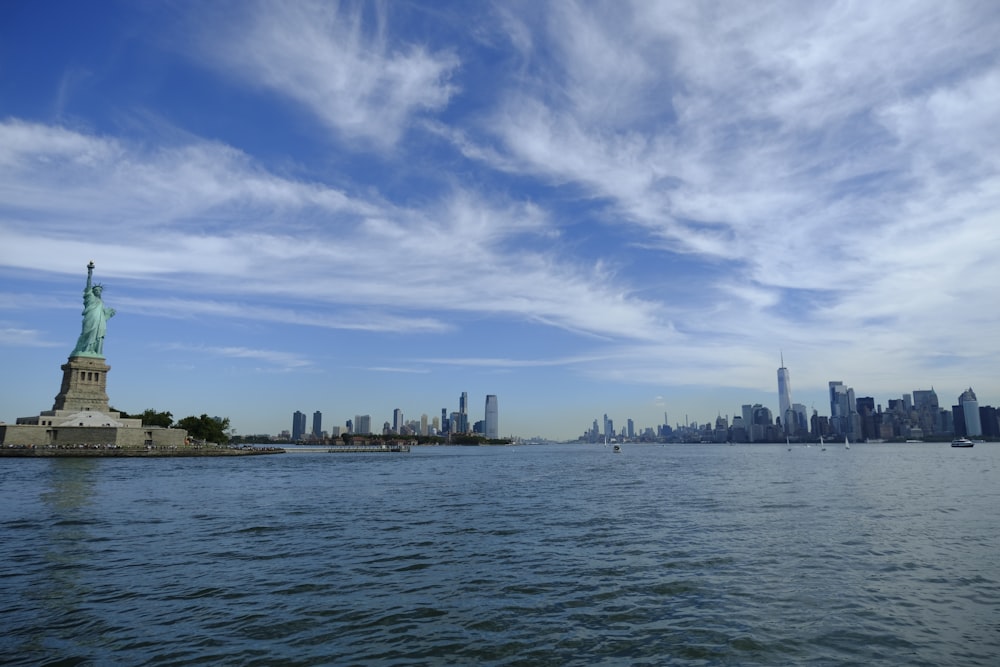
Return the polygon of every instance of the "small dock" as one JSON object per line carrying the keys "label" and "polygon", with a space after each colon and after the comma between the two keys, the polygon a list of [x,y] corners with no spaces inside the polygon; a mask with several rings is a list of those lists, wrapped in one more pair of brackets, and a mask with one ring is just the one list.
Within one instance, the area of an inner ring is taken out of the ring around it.
{"label": "small dock", "polygon": [[402,444],[383,444],[381,445],[360,445],[356,446],[352,445],[334,446],[327,449],[327,453],[408,453],[411,446]]}

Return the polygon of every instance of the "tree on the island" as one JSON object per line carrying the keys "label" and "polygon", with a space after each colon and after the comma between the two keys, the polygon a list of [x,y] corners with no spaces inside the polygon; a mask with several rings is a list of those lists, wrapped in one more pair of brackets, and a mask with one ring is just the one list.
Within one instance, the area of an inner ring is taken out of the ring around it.
{"label": "tree on the island", "polygon": [[351,445],[353,438],[353,434],[345,432],[341,434],[341,438],[345,446],[346,445]]}
{"label": "tree on the island", "polygon": [[173,424],[173,417],[170,411],[160,412],[150,408],[145,410],[141,416],[143,426],[157,426],[165,428],[170,428]]}
{"label": "tree on the island", "polygon": [[173,415],[170,411],[159,412],[151,408],[146,409],[140,414],[132,414],[119,410],[110,405],[109,411],[119,413],[119,417],[123,419],[141,419],[143,426],[157,426],[170,429],[173,424]]}
{"label": "tree on the island", "polygon": [[205,413],[199,417],[189,416],[177,421],[177,427],[186,430],[191,438],[220,444],[229,442],[229,436],[226,432],[229,428],[230,421],[228,417],[224,418],[216,418],[210,417]]}

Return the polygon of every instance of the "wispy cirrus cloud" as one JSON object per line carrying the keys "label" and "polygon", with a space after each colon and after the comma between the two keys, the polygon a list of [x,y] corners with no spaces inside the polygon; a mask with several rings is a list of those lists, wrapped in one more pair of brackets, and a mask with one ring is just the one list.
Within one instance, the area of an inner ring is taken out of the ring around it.
{"label": "wispy cirrus cloud", "polygon": [[[388,41],[384,14],[392,6],[366,5],[351,7],[337,3],[302,2],[291,4],[257,2],[245,5],[243,13],[212,24],[212,29],[203,35],[201,50],[209,54],[208,63],[239,77],[251,85],[266,88],[300,104],[344,139],[361,141],[385,148],[392,146],[416,116],[443,108],[456,90],[450,78],[459,64],[457,57],[446,51],[433,52],[420,43],[404,44]],[[377,13],[376,21],[365,21],[367,10]]]}
{"label": "wispy cirrus cloud", "polygon": [[[979,286],[1000,280],[1000,269],[990,260],[998,219],[1000,163],[996,134],[987,129],[997,107],[998,82],[995,36],[1000,16],[978,4],[945,7],[931,3],[885,4],[875,7],[781,5],[733,7],[636,3],[623,13],[617,3],[566,3],[540,15],[527,13],[512,21],[511,41],[524,59],[522,77],[490,119],[488,148],[476,149],[463,134],[459,145],[465,156],[490,161],[499,169],[538,177],[609,204],[603,220],[608,226],[632,225],[648,247],[701,257],[725,270],[706,273],[700,286],[716,317],[702,323],[687,313],[688,332],[778,332],[783,328],[810,327],[816,340],[857,331],[875,312],[893,318],[897,326],[923,334],[892,345],[893,330],[875,330],[848,345],[859,354],[869,345],[894,351],[884,364],[907,364],[939,345],[952,329],[946,320],[928,324],[926,313],[962,307],[990,308],[996,297]],[[961,283],[956,274],[976,266],[976,286]],[[795,291],[824,291],[823,300],[794,299]],[[534,45],[546,43],[551,60],[543,60]],[[973,334],[967,344],[983,343]]]}
{"label": "wispy cirrus cloud", "polygon": [[[195,166],[158,152],[148,153],[122,142],[17,122],[0,123],[0,137],[16,137],[17,151],[0,149],[8,205],[31,214],[0,219],[10,257],[8,266],[78,272],[78,257],[98,257],[113,273],[133,280],[153,280],[199,297],[192,299],[166,299],[144,312],[177,315],[193,312],[235,313],[240,308],[206,295],[259,295],[278,302],[316,301],[348,307],[347,316],[315,316],[307,309],[259,306],[241,311],[245,316],[330,327],[378,330],[443,331],[451,327],[437,318],[399,314],[375,314],[375,310],[440,310],[522,318],[590,335],[660,336],[664,323],[655,303],[633,296],[602,264],[588,266],[559,256],[559,234],[544,210],[530,202],[483,196],[472,190],[455,189],[417,209],[396,206],[376,198],[361,199],[315,184],[293,182],[270,174],[246,156],[213,143],[170,150],[171,155],[196,155]],[[50,180],[30,147],[34,140],[44,156],[55,143],[66,174]],[[455,284],[463,284],[477,299],[452,299]],[[74,185],[54,194],[64,177]],[[531,238],[550,242],[550,249],[530,243]],[[448,262],[439,261],[444,247],[450,252]],[[373,314],[355,317],[361,306]]]}
{"label": "wispy cirrus cloud", "polygon": [[0,323],[0,346],[17,347],[60,347],[64,343],[45,340],[45,333],[34,329],[27,329],[5,326]]}
{"label": "wispy cirrus cloud", "polygon": [[302,370],[314,366],[313,362],[301,355],[285,351],[264,349],[257,349],[238,346],[210,346],[178,344],[162,344],[162,349],[173,351],[182,351],[186,353],[236,359],[246,359],[263,362],[274,368],[284,370]]}

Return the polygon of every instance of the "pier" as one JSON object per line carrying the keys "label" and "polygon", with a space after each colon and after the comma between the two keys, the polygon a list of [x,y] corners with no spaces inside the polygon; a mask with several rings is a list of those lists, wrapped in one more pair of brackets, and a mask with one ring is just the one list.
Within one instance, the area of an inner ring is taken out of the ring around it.
{"label": "pier", "polygon": [[381,445],[353,445],[333,446],[327,449],[327,453],[408,453],[411,446],[403,444],[383,444]]}

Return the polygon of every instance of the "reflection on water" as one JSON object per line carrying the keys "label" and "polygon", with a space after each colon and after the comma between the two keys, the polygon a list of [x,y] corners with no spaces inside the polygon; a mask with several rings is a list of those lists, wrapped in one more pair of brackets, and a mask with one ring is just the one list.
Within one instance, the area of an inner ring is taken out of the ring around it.
{"label": "reflection on water", "polygon": [[93,589],[83,579],[83,572],[93,558],[93,535],[90,529],[95,519],[90,509],[97,500],[95,496],[96,479],[101,462],[93,459],[53,458],[45,461],[49,468],[39,479],[41,490],[37,496],[48,515],[39,527],[40,566],[35,571],[36,584],[29,589],[29,596],[36,601],[44,615],[45,623],[36,628],[33,640],[34,648],[64,650],[81,634],[80,630],[87,625],[86,617],[90,615],[86,604]]}

